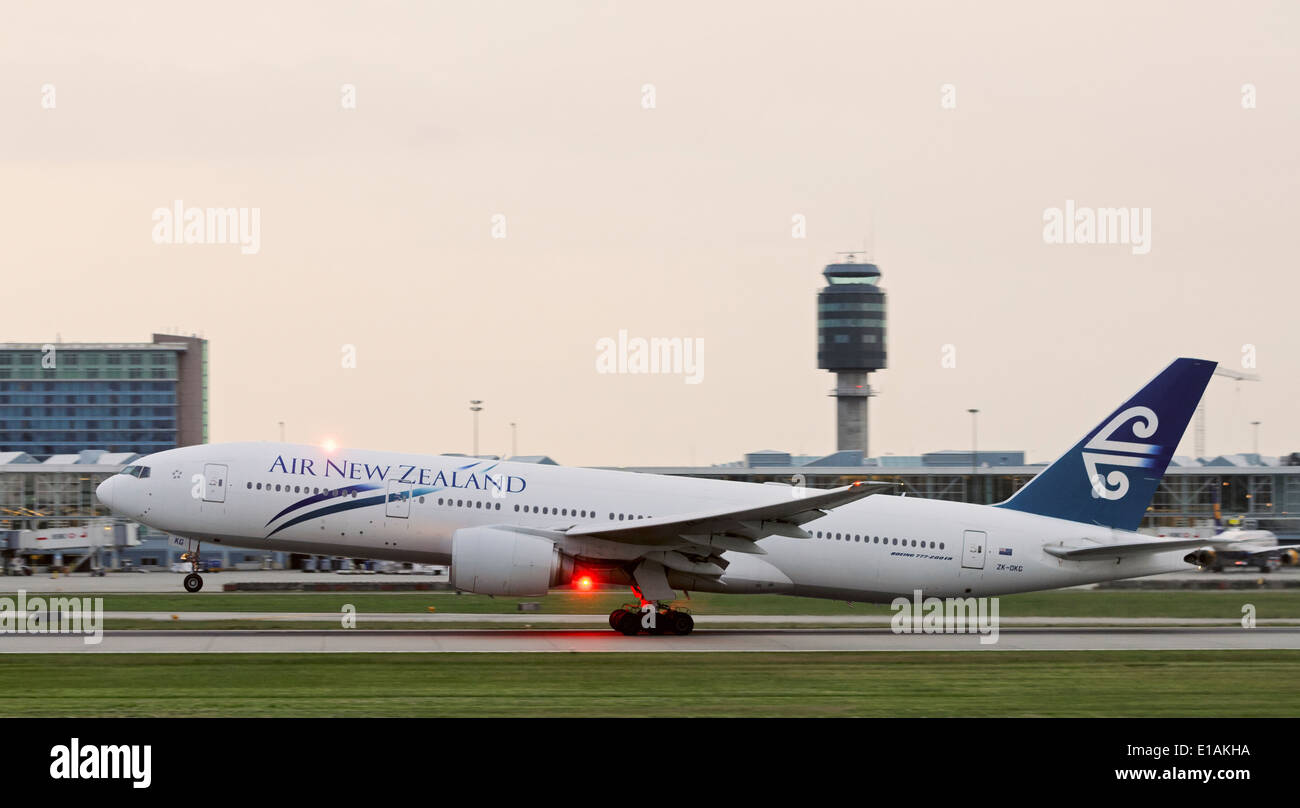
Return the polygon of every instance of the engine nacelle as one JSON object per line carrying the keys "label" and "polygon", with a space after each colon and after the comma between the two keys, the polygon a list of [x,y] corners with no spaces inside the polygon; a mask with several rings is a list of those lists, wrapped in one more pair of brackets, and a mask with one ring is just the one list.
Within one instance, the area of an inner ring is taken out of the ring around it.
{"label": "engine nacelle", "polygon": [[1184,557],[1184,561],[1203,567],[1209,567],[1213,566],[1217,558],[1217,554],[1213,549],[1205,548],[1193,552]]}
{"label": "engine nacelle", "polygon": [[455,588],[479,594],[511,596],[544,596],[551,587],[567,584],[573,577],[574,559],[562,553],[552,540],[501,528],[479,527],[456,530],[453,535],[450,581]]}
{"label": "engine nacelle", "polygon": [[1294,549],[1286,549],[1279,553],[1279,561],[1281,565],[1290,566],[1300,564],[1300,554]]}

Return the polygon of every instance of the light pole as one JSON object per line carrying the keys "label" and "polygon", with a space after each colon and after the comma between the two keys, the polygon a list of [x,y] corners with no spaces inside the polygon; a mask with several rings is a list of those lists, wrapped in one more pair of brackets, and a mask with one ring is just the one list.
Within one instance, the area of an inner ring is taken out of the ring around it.
{"label": "light pole", "polygon": [[978,471],[977,448],[977,417],[980,409],[971,408],[966,411],[971,414],[972,418],[972,499],[974,496],[974,492],[976,476]]}
{"label": "light pole", "polygon": [[511,421],[510,426],[512,431],[512,435],[511,458],[517,456],[517,424]]}
{"label": "light pole", "polygon": [[279,438],[282,443],[285,441],[285,421],[278,421],[279,429]]}
{"label": "light pole", "polygon": [[470,410],[473,414],[473,449],[472,453],[474,457],[478,457],[478,414],[482,409],[482,400],[470,400]]}
{"label": "light pole", "polygon": [[1250,422],[1253,428],[1254,436],[1253,434],[1254,453],[1258,456],[1259,450],[1259,427],[1262,421],[1256,420]]}

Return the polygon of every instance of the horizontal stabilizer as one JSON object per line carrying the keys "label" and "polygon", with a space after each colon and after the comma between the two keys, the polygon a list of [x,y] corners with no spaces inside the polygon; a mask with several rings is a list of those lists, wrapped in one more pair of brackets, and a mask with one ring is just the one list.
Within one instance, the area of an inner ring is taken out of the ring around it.
{"label": "horizontal stabilizer", "polygon": [[1056,544],[1045,545],[1043,549],[1049,554],[1065,560],[1091,560],[1130,557],[1156,553],[1204,547],[1209,545],[1208,539],[1200,538],[1191,539],[1155,539],[1146,541],[1111,544],[1098,544],[1079,547]]}

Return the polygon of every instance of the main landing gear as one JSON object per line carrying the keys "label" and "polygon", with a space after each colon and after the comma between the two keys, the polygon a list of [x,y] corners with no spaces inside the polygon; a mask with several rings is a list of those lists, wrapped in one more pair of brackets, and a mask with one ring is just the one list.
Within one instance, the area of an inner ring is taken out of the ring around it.
{"label": "main landing gear", "polygon": [[608,615],[611,628],[627,636],[635,636],[643,632],[654,635],[674,634],[687,635],[693,631],[694,623],[692,616],[688,613],[666,605],[641,599],[639,604],[627,604]]}
{"label": "main landing gear", "polygon": [[181,562],[191,562],[191,573],[187,574],[183,581],[184,589],[190,593],[197,593],[203,588],[203,579],[199,573],[200,565],[200,558],[199,549],[202,544],[196,544],[195,549],[191,552],[187,552],[181,555]]}

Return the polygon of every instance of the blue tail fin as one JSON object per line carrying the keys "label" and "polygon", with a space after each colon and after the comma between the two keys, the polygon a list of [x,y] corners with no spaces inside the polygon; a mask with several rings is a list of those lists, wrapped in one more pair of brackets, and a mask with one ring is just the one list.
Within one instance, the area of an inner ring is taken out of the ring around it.
{"label": "blue tail fin", "polygon": [[1174,362],[1092,430],[1076,445],[998,507],[1127,530],[1137,529],[1217,363],[1182,357]]}

